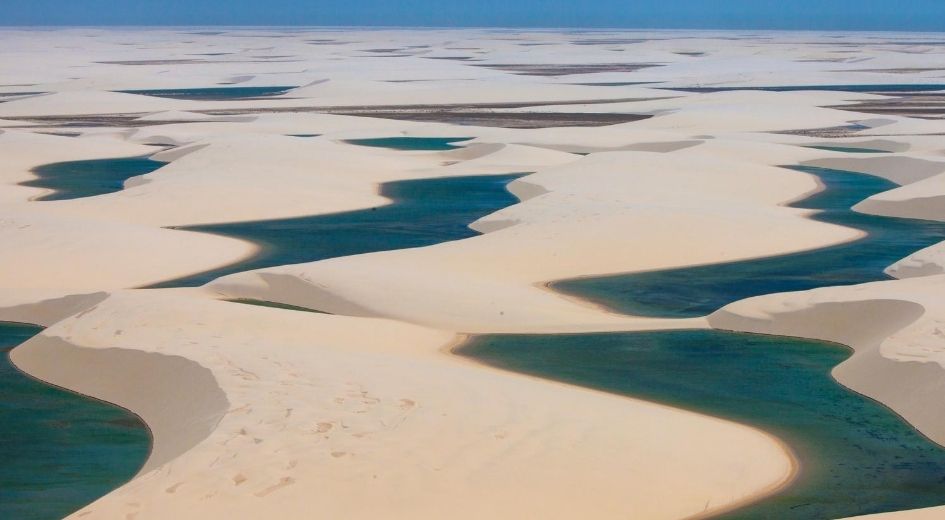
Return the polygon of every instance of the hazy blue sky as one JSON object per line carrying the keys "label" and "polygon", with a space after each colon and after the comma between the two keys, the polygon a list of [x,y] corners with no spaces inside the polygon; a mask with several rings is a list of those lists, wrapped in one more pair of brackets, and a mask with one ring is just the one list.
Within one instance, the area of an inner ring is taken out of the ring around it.
{"label": "hazy blue sky", "polygon": [[752,28],[945,31],[945,0],[466,0],[71,0],[0,0],[0,25],[358,25],[447,26],[583,27],[700,28]]}

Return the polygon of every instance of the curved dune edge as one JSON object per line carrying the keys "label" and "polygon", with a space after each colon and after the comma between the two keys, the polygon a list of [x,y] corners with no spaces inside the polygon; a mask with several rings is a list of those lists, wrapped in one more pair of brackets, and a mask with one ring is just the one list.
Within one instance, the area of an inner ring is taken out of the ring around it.
{"label": "curved dune edge", "polygon": [[904,185],[919,181],[945,173],[945,159],[934,160],[930,158],[896,155],[894,156],[860,157],[835,157],[815,159],[802,162],[803,165],[859,172],[884,178],[900,185]]}
{"label": "curved dune edge", "polygon": [[[136,224],[114,214],[106,218],[62,212],[61,208],[76,204],[97,204],[106,197],[101,196],[63,201],[31,202],[32,198],[49,190],[20,186],[21,182],[33,179],[32,170],[39,166],[56,162],[143,156],[156,152],[153,147],[126,141],[119,135],[101,135],[79,138],[57,136],[18,130],[6,130],[0,136],[0,149],[6,162],[0,177],[0,236],[5,246],[0,259],[9,268],[0,270],[0,287],[4,288],[4,305],[11,304],[18,294],[24,294],[23,304],[32,302],[30,292],[44,292],[53,298],[143,285],[240,261],[253,254],[257,246],[240,240],[165,229],[153,226]],[[68,262],[64,267],[62,252],[67,252]]]}
{"label": "curved dune edge", "polygon": [[476,143],[471,158],[451,161],[448,154],[432,152],[408,152],[352,145],[326,138],[300,139],[279,134],[268,134],[263,127],[254,133],[240,127],[246,124],[230,123],[223,135],[213,135],[208,141],[196,136],[181,137],[180,146],[154,156],[171,162],[155,171],[137,178],[123,190],[94,197],[46,203],[44,209],[47,214],[125,222],[148,226],[168,227],[281,219],[358,210],[389,203],[378,191],[379,184],[401,180],[476,175],[491,175],[532,171],[538,168],[565,163],[575,159],[571,154],[521,145]]}
{"label": "curved dune edge", "polygon": [[[830,287],[801,292],[766,295],[730,304],[707,317],[711,327],[729,330],[803,337],[840,343],[853,348],[854,354],[831,372],[839,383],[887,406],[934,442],[945,445],[945,414],[938,405],[938,398],[945,390],[945,303],[940,296],[945,293],[945,275],[941,275],[943,242],[918,251],[888,267],[884,272],[900,280],[845,287]],[[945,180],[945,162],[937,158],[901,156],[817,159],[804,164],[863,172],[891,180],[902,187],[872,196],[854,206],[853,210],[881,216],[945,220],[945,207],[942,203]],[[944,507],[876,514],[856,518],[920,520],[945,516]],[[923,138],[911,138],[919,144],[926,142]]]}
{"label": "curved dune edge", "polygon": [[8,268],[0,270],[0,286],[9,294],[41,290],[55,293],[59,296],[112,290],[143,285],[239,261],[255,253],[257,246],[241,240],[99,219],[51,215],[40,208],[30,207],[22,208],[4,207],[0,212],[0,239],[5,244],[0,258]]}
{"label": "curved dune edge", "polygon": [[[132,351],[188,360],[208,369],[232,406],[211,434],[176,458],[96,503],[85,512],[98,518],[248,517],[292,516],[437,518],[467,516],[678,517],[729,501],[777,479],[775,467],[736,467],[766,457],[785,462],[771,440],[741,427],[636,402],[454,365],[455,359],[427,356],[451,339],[453,330],[513,330],[516,319],[534,331],[624,330],[656,326],[653,321],[621,320],[546,292],[534,283],[575,274],[626,272],[627,258],[594,259],[600,263],[568,265],[572,258],[546,244],[576,236],[585,256],[618,256],[594,229],[618,230],[625,222],[609,213],[630,201],[642,219],[686,214],[652,233],[647,244],[667,255],[629,266],[640,270],[686,265],[692,249],[703,262],[766,255],[772,244],[730,252],[710,248],[709,241],[726,244],[783,224],[797,233],[783,239],[792,248],[851,238],[849,231],[803,222],[804,212],[768,211],[775,198],[711,171],[709,183],[724,183],[730,192],[703,204],[696,196],[658,212],[650,208],[673,187],[648,184],[655,197],[622,199],[605,175],[595,179],[603,193],[578,193],[568,202],[535,192],[528,211],[510,210],[475,224],[491,236],[474,244],[322,264],[298,277],[308,291],[347,312],[398,318],[428,327],[368,317],[318,316],[211,301],[200,291],[129,291],[72,302],[60,296],[133,286],[115,266],[129,261],[109,253],[56,246],[34,258],[67,249],[66,261],[94,254],[95,260],[58,279],[62,258],[34,277],[8,277],[0,287],[14,282],[14,315],[42,314],[56,328],[49,335],[81,350]],[[122,195],[44,208],[57,227],[80,219],[91,230],[108,223],[112,233],[136,233],[140,228],[269,218],[376,205],[376,183],[404,177],[496,173],[496,164],[530,165],[539,170],[574,160],[567,152],[631,151],[620,157],[657,165],[642,152],[664,152],[698,170],[724,157],[739,164],[741,172],[778,176],[767,167],[845,155],[801,148],[815,139],[766,132],[863,124],[858,135],[887,134],[911,157],[926,158],[941,146],[907,134],[941,132],[941,123],[894,116],[881,118],[835,108],[859,100],[884,100],[884,96],[844,93],[725,92],[695,95],[644,88],[586,87],[418,56],[406,57],[392,67],[376,67],[379,57],[365,58],[374,34],[324,32],[342,46],[303,46],[305,34],[283,35],[298,63],[251,65],[239,60],[200,67],[160,64],[169,73],[156,75],[149,66],[90,63],[85,37],[102,44],[95,58],[152,59],[182,57],[190,44],[175,30],[120,32],[82,30],[43,34],[60,44],[53,56],[28,33],[7,34],[18,76],[25,58],[62,57],[48,67],[23,66],[28,83],[50,93],[0,104],[0,117],[76,114],[132,114],[159,121],[183,116],[189,121],[130,129],[80,129],[81,139],[59,138],[64,150],[89,146],[100,154],[108,142],[129,154],[131,142],[206,147],[175,158],[177,166],[135,181]],[[227,108],[250,111],[374,104],[562,102],[607,99],[612,102],[496,109],[500,112],[652,112],[648,121],[594,128],[513,129],[462,127],[481,144],[500,143],[523,160],[500,161],[494,156],[359,151],[357,159],[337,140],[384,135],[456,135],[456,126],[331,115],[272,113],[194,122],[184,112]],[[804,45],[765,47],[763,40],[751,40],[756,51],[745,68],[741,43],[707,38],[697,43],[721,66],[709,67],[672,51],[680,42],[660,39],[639,44],[640,58],[661,65],[632,74],[681,86],[696,77],[707,84],[762,84],[787,72],[792,81],[829,84],[859,67],[806,61],[833,51]],[[430,32],[432,55],[456,53],[495,65],[543,59],[543,54],[573,65],[613,60],[607,47],[569,45],[575,35],[522,34],[522,40],[552,40],[541,54],[478,33]],[[190,102],[103,91],[147,87],[184,87],[247,81],[305,85],[283,97],[254,101]],[[702,218],[727,232],[678,237],[686,248],[655,240]],[[492,260],[513,265],[511,276],[477,268],[497,250],[510,247],[510,253]],[[574,81],[623,81],[627,74],[607,71],[571,76]],[[250,273],[224,282],[266,291],[269,281]],[[227,32],[211,43],[238,53],[255,53]],[[862,45],[872,67],[904,59]],[[0,202],[23,202],[27,190],[3,186]],[[863,71],[861,81],[898,82],[904,76]],[[547,211],[554,205],[577,210],[581,225],[562,225],[571,215]],[[467,39],[484,54],[438,49]],[[499,303],[463,306],[483,293],[501,296]],[[795,193],[802,183],[784,180],[774,194]],[[284,135],[298,132],[327,134],[308,142]],[[759,209],[731,203],[740,197],[759,201]],[[732,490],[715,482],[720,472],[732,477]],[[168,243],[179,256],[199,247]],[[530,211],[549,219],[528,229]],[[116,42],[142,37],[143,46],[116,46]],[[403,274],[428,269],[432,282]],[[58,319],[94,301],[97,306],[75,316]],[[3,184],[23,172],[7,167]],[[730,225],[739,218],[759,220],[751,226]],[[276,277],[299,272],[289,269],[264,273]],[[455,261],[467,253],[475,259],[466,265]],[[541,276],[521,274],[538,264]],[[516,254],[535,252],[514,266]],[[209,42],[190,35],[197,49]],[[33,266],[30,258],[5,261]],[[701,179],[680,177],[680,186]],[[399,83],[420,76],[431,81]]]}
{"label": "curved dune edge", "polygon": [[[743,475],[739,473],[738,478],[733,475],[733,479],[737,480],[737,487],[746,489],[737,493],[754,496],[753,493],[758,487],[765,487],[765,482],[770,479],[773,483],[770,485],[777,485],[783,475],[789,473],[789,463],[784,463],[784,467],[779,471],[772,470],[772,466],[776,466],[785,456],[784,452],[770,453],[771,445],[772,441],[762,434],[760,439],[753,439],[752,435],[761,435],[750,432],[746,433],[739,429],[740,426],[728,424],[720,429],[725,432],[723,436],[730,440],[734,436],[740,438],[747,435],[749,439],[742,439],[747,442],[757,444],[758,460],[765,461],[762,468],[756,468],[749,472],[754,476],[766,475],[756,479],[745,479]],[[684,506],[677,505],[672,507],[682,507],[689,508],[682,512],[674,513],[670,516],[678,516],[687,515],[692,512],[704,510],[707,502],[711,504],[730,502],[732,499],[732,492],[731,488],[726,488],[724,492],[712,491],[708,492],[708,498],[702,497],[698,500],[692,499],[690,503]],[[654,508],[654,515],[658,511],[664,511],[666,506],[661,504],[657,504],[650,498],[641,496],[633,496],[629,501],[635,506],[640,504],[644,507]],[[99,348],[100,345],[110,345],[109,342],[100,339],[92,341],[74,343],[74,345],[80,345],[82,349]],[[60,321],[59,327],[67,327],[70,322],[77,321],[88,322],[96,309],[92,309],[92,313],[81,313],[72,319],[66,320],[65,325]],[[185,452],[190,453],[188,449],[194,448],[193,444],[197,440],[192,440],[188,442],[181,442],[174,448],[174,452]],[[89,389],[90,390],[79,390],[98,397],[105,397],[109,400],[118,403],[122,403],[124,397],[120,395],[113,399],[107,396],[102,396],[100,392]],[[141,345],[139,344],[134,344],[118,343],[106,348],[110,348],[130,350]],[[744,453],[739,452],[738,454],[732,453],[728,453],[725,457],[725,464],[729,464],[729,461],[733,458],[740,458],[745,457]],[[132,485],[136,485],[141,482],[148,481],[155,477],[151,477],[153,472],[133,481]],[[692,472],[691,469],[680,469],[673,472],[682,475],[687,475],[687,485]],[[176,494],[178,488],[174,487],[173,483],[163,490],[167,494]],[[651,439],[639,442],[641,447],[652,447],[655,442]],[[159,454],[163,450],[159,449],[161,441],[156,440],[162,436],[155,434],[156,443],[155,454]],[[652,463],[647,463],[646,466],[661,465],[665,463],[663,455],[658,462],[654,460]],[[610,495],[612,499],[623,495],[625,491],[621,490],[619,494],[616,489]],[[153,458],[154,463],[149,462],[149,469],[153,467],[158,463],[161,462],[161,458]],[[146,417],[150,415],[144,411],[139,411],[137,406],[131,406],[132,409]],[[710,467],[713,467],[722,465],[722,459],[716,462],[705,464]],[[669,489],[676,487],[662,482],[658,487]],[[593,424],[594,420],[589,417],[582,421],[586,424]],[[737,474],[739,467],[738,463],[729,470]],[[63,382],[63,386],[73,386],[67,377]],[[242,477],[238,478],[242,473],[232,477],[240,482],[236,484],[238,485],[243,482]],[[180,457],[175,463],[164,467],[178,466],[176,464],[187,457]],[[530,512],[534,505],[532,504],[525,507],[524,513]],[[724,442],[711,449],[718,452],[724,444]],[[186,415],[174,419],[178,421],[182,420],[186,422],[188,420]],[[56,376],[51,376],[47,375],[44,379],[48,377],[51,382],[55,382]],[[705,419],[700,418],[698,419],[693,419],[696,423],[701,424]],[[135,393],[136,389],[130,389],[124,388],[125,392]],[[73,338],[71,334],[67,334],[62,336],[72,338],[70,341],[79,341]],[[718,478],[718,471],[713,471],[713,478]],[[697,496],[701,493],[697,490],[693,492],[693,497]],[[554,484],[550,483],[543,488],[553,488]],[[170,493],[165,490],[174,488],[175,493]],[[575,503],[579,503],[578,498],[584,498],[574,496]],[[606,512],[602,512],[603,517],[611,514]],[[601,416],[609,416],[613,414],[608,412]],[[110,517],[110,513],[104,513],[104,517]],[[194,451],[199,453],[200,450],[198,446]],[[561,401],[557,399],[549,399],[549,401]],[[635,417],[633,422],[638,421],[639,417]],[[261,493],[266,491],[267,488],[257,492]],[[101,504],[95,505],[96,511]],[[160,497],[166,499],[166,495],[160,495]],[[678,413],[674,411],[672,413],[668,412],[671,415]],[[213,487],[218,487],[219,483],[213,485]],[[348,511],[347,507],[352,507],[347,505],[344,511]],[[622,473],[626,470],[622,470],[616,473]],[[148,305],[151,305],[155,302],[149,302]],[[781,475],[775,476],[776,473],[781,473]],[[688,461],[683,463],[688,466]],[[57,345],[61,348],[65,345]],[[571,513],[577,514],[576,510]],[[137,392],[142,391],[137,388]],[[567,446],[572,449],[570,444]],[[119,332],[116,329],[114,333]],[[173,356],[178,354],[169,354]],[[535,489],[541,489],[541,486]],[[614,506],[615,509],[620,506]],[[504,512],[505,508],[500,510]],[[404,515],[413,517],[413,515]],[[638,427],[634,424],[634,428]],[[697,458],[701,458],[700,454]],[[241,429],[237,431],[242,431],[242,427]]]}
{"label": "curved dune edge", "polygon": [[[544,333],[634,330],[688,326],[671,320],[619,315],[545,289],[546,281],[733,261],[820,248],[861,238],[861,231],[809,220],[810,211],[784,206],[822,189],[814,176],[792,170],[712,158],[697,147],[669,154],[646,152],[609,152],[592,155],[562,166],[546,168],[510,183],[510,191],[522,201],[474,222],[473,227],[484,235],[422,248],[380,252],[232,274],[211,282],[207,287],[226,297],[260,299],[334,313],[391,318],[430,327],[470,333]],[[456,298],[457,294],[489,294],[489,298]],[[736,240],[740,236],[754,236],[755,240]],[[779,235],[766,232],[777,225]]]}
{"label": "curved dune edge", "polygon": [[[378,193],[379,184],[393,180],[515,171],[571,160],[570,154],[514,145],[474,145],[479,154],[452,167],[441,167],[442,159],[436,152],[400,158],[392,151],[353,154],[363,156],[338,172],[333,167],[351,160],[353,146],[307,144],[302,148],[289,136],[256,136],[252,138],[236,137],[186,145],[155,154],[170,163],[150,174],[137,177],[120,192],[87,198],[34,204],[27,202],[36,189],[4,185],[0,198],[24,192],[0,214],[0,235],[8,246],[0,259],[13,265],[30,265],[33,275],[25,278],[12,268],[0,277],[1,287],[20,290],[58,290],[58,295],[144,286],[244,261],[258,253],[258,246],[238,239],[164,228],[171,225],[306,215],[365,208],[389,202]],[[52,159],[59,161],[138,155],[151,148],[117,139],[98,137],[81,139],[8,130],[0,138],[0,149],[10,154],[9,170],[2,180],[18,181],[17,171],[28,177],[29,170]],[[275,184],[283,193],[292,193],[296,204],[273,205],[268,202],[246,209],[246,201],[255,199],[260,190],[271,193]],[[267,161],[287,155],[298,161],[281,180],[262,175],[272,167]],[[320,165],[341,176],[312,175],[312,158],[317,157]],[[232,175],[250,176],[244,191],[232,191]],[[57,253],[64,248],[72,250],[70,269],[63,269]],[[300,180],[306,184],[308,191],[298,189]],[[222,197],[217,189],[230,185]],[[295,152],[308,148],[304,157]],[[168,211],[168,207],[178,207],[181,211]],[[318,192],[314,200],[306,196]],[[37,243],[40,236],[48,240]]]}
{"label": "curved dune edge", "polygon": [[[945,194],[937,196],[925,197],[910,197],[904,200],[900,200],[872,197],[856,205],[854,209],[866,213],[883,216],[901,217],[928,220],[945,220]],[[896,190],[892,191],[889,196],[891,198]],[[940,180],[945,181],[945,176]]]}
{"label": "curved dune edge", "polygon": [[[698,513],[684,517],[688,520],[699,520],[713,518],[728,512],[737,510],[776,495],[790,487],[800,475],[801,465],[792,448],[780,438],[762,429],[742,423],[736,423],[745,428],[765,437],[772,443],[778,446],[783,456],[787,458],[789,462],[788,469],[782,475],[781,479],[770,483],[747,496],[723,505],[715,506]],[[459,334],[452,342],[443,346],[440,350],[461,362],[465,362],[482,369],[511,374],[545,383],[555,384],[584,391],[588,391],[610,396],[615,396],[616,394],[591,389],[558,381],[550,380],[528,374],[503,369],[457,353],[475,335]],[[710,419],[727,423],[732,421],[694,412],[689,412]],[[680,409],[655,403],[649,403],[658,406],[664,406],[669,409],[676,410]],[[619,396],[632,401],[638,401],[635,397]],[[680,329],[689,327],[681,324]],[[690,320],[677,320],[683,322]]]}
{"label": "curved dune edge", "polygon": [[[772,483],[763,487],[761,493],[766,494],[785,484],[785,475],[790,476],[793,470],[791,469],[794,465],[789,462],[784,470],[781,475],[781,478],[776,479],[772,479]],[[758,495],[757,487],[759,485],[757,479],[752,482],[752,488],[754,492],[750,494],[752,498],[746,498],[743,500],[753,500],[761,497],[763,495]],[[778,446],[781,450],[781,457],[785,456],[785,453],[779,442],[775,442],[768,436],[765,433],[764,436],[766,438],[766,442],[772,442]],[[96,508],[101,507],[101,503],[95,506]],[[648,445],[652,445],[650,442]],[[771,457],[770,453],[768,457]]]}
{"label": "curved dune edge", "polygon": [[932,164],[926,164],[925,171],[911,182],[906,183],[898,188],[874,195],[856,205],[854,210],[877,215],[940,221],[945,221],[945,160]]}
{"label": "curved dune edge", "polygon": [[75,294],[62,297],[42,291],[26,291],[20,294],[5,295],[0,298],[0,321],[24,323],[29,323],[46,327],[94,306],[108,297],[108,293],[100,292],[85,294]]}
{"label": "curved dune edge", "polygon": [[48,383],[120,406],[138,415],[148,427],[152,436],[151,452],[138,473],[144,474],[178,457],[208,437],[229,408],[228,401],[210,371],[183,357],[119,348],[84,348],[43,332],[11,351],[11,360],[21,370]]}
{"label": "curved dune edge", "polygon": [[888,267],[885,271],[890,276],[900,279],[945,274],[945,242],[940,242],[916,252]]}
{"label": "curved dune edge", "polygon": [[[371,306],[366,300],[352,301],[346,297],[346,293],[333,290],[331,286],[332,278],[326,277],[315,281],[304,271],[298,274],[286,272],[287,268],[281,267],[228,276],[211,283],[207,288],[218,294],[230,297],[253,298],[290,304],[348,316],[371,317],[391,317]],[[765,497],[782,489],[789,484],[797,470],[796,462],[790,455],[790,451],[782,442],[763,432],[766,438],[777,447],[783,457],[788,457],[791,462],[779,479],[764,486],[760,486],[749,496],[723,506],[719,510],[737,507]],[[688,328],[705,325],[699,320],[647,320],[630,323],[626,318],[603,312],[596,308],[590,308],[593,313],[612,317],[623,322],[610,326],[610,330],[646,329],[650,330],[663,327]],[[511,183],[512,191],[526,201],[554,192],[546,187],[528,180]],[[794,200],[821,189],[816,182],[800,182],[789,200]],[[778,170],[785,178],[810,179],[806,174]],[[599,326],[577,324],[565,331],[583,331],[594,330]],[[378,256],[371,254],[337,260],[341,263]],[[533,330],[544,332],[554,330],[544,323]],[[445,245],[415,250],[419,255]],[[551,298],[568,300],[559,295],[543,290]],[[492,222],[498,217],[493,215],[479,222]],[[502,226],[491,233],[516,226]],[[388,272],[386,278],[391,279],[399,277]],[[576,314],[571,310],[567,315],[573,320]],[[782,203],[783,193],[774,203]],[[470,243],[471,238],[454,244]],[[581,302],[579,307],[588,308],[587,303]],[[326,263],[318,262],[314,264],[301,264],[307,266]],[[377,254],[389,256],[390,252]],[[744,427],[751,431],[757,431],[750,427]]]}
{"label": "curved dune edge", "polygon": [[[200,291],[156,290],[118,292],[79,314],[61,321],[14,351],[17,365],[45,380],[123,406],[140,415],[154,431],[154,451],[142,473],[126,485],[76,513],[75,518],[114,518],[136,513],[138,518],[162,518],[185,513],[202,517],[251,518],[273,514],[297,517],[317,503],[324,512],[345,517],[372,517],[382,510],[385,518],[478,518],[494,514],[570,518],[583,513],[599,518],[622,518],[638,512],[652,518],[679,518],[753,499],[784,485],[795,467],[782,445],[763,432],[718,419],[649,403],[485,369],[441,353],[444,346],[455,343],[455,334],[384,320],[333,316],[255,307],[200,297]],[[675,496],[678,485],[687,485],[687,497]],[[589,485],[574,487],[575,478]]]}
{"label": "curved dune edge", "polygon": [[[898,390],[906,390],[900,385],[896,388],[887,388],[880,386],[884,380],[897,381],[907,380],[912,382],[907,391],[923,393],[931,389],[918,382],[938,379],[945,386],[940,367],[919,363],[903,363],[884,358],[880,352],[882,343],[895,333],[907,328],[927,313],[919,303],[903,300],[871,299],[867,300],[819,301],[802,306],[787,298],[777,303],[786,310],[775,310],[765,307],[764,299],[777,300],[773,297],[764,296],[727,306],[708,317],[710,325],[717,329],[816,339],[848,345],[855,353],[832,371],[835,378],[845,386],[886,404],[903,415],[919,429],[941,445],[945,442],[945,415],[936,419],[924,418],[931,411],[911,408],[908,396],[898,394]],[[758,308],[763,308],[764,317],[757,315]],[[890,373],[907,369],[905,374]],[[909,375],[907,379],[899,379],[903,375]]]}
{"label": "curved dune edge", "polygon": [[[885,404],[934,442],[945,445],[945,412],[936,404],[945,387],[945,342],[941,333],[945,328],[945,303],[940,299],[945,287],[945,276],[938,275],[911,279],[761,296],[734,303],[709,316],[709,325],[720,329],[811,338],[835,342],[850,346],[855,353],[831,372],[837,381],[851,389]],[[925,518],[925,514],[945,514],[945,507],[888,515],[892,518]],[[868,518],[879,518],[887,515],[875,515]]]}
{"label": "curved dune edge", "polygon": [[[928,421],[921,418],[925,403],[914,404],[914,387],[906,392],[896,392],[894,387],[871,392],[865,385],[876,379],[877,373],[886,378],[892,373],[891,381],[912,381],[917,378],[934,383],[942,378],[940,369],[929,364],[903,363],[887,360],[878,353],[878,344],[859,343],[859,335],[850,336],[850,324],[846,330],[832,330],[829,326],[842,316],[857,316],[863,313],[881,315],[885,319],[871,323],[879,328],[858,333],[881,340],[914,322],[924,311],[925,307],[912,302],[889,299],[872,302],[866,309],[860,309],[856,302],[818,304],[803,321],[798,317],[799,321],[807,322],[810,328],[798,330],[799,324],[784,324],[785,319],[779,319],[780,327],[749,326],[726,314],[729,310],[724,310],[710,317],[709,322],[714,327],[772,334],[810,337],[859,346],[856,355],[838,367],[834,372],[840,382],[866,395],[885,403],[900,413],[909,402],[913,403],[912,412],[904,413],[905,418],[918,426],[920,430],[928,434],[935,426],[928,425]],[[927,396],[940,395],[940,389],[928,388]],[[933,439],[941,443],[945,437],[929,434]],[[535,192],[539,196],[548,190],[541,189]]]}

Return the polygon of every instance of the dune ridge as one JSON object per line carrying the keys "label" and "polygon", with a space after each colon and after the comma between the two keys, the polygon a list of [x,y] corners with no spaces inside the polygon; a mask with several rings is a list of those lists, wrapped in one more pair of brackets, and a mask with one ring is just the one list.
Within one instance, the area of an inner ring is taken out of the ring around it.
{"label": "dune ridge", "polygon": [[[2,30],[5,73],[42,94],[0,102],[0,149],[9,161],[0,174],[2,264],[0,318],[46,324],[48,329],[12,352],[17,366],[51,383],[126,407],[143,417],[154,433],[154,453],[136,479],[73,514],[72,518],[257,518],[261,517],[428,518],[676,518],[710,516],[781,490],[798,470],[782,442],[754,428],[681,410],[483,368],[447,353],[467,333],[569,333],[715,327],[822,338],[849,344],[857,353],[834,372],[840,381],[889,405],[932,438],[942,441],[945,419],[934,408],[941,378],[942,276],[933,274],[937,248],[914,254],[901,280],[739,301],[703,319],[660,320],[618,315],[548,290],[548,281],[735,261],[823,247],[863,237],[859,231],[817,222],[786,204],[822,189],[812,176],[780,166],[816,164],[882,176],[903,186],[857,205],[862,212],[941,219],[938,201],[942,174],[941,120],[856,112],[859,102],[888,100],[886,95],[837,91],[704,93],[662,89],[697,85],[838,84],[853,70],[863,83],[928,82],[932,73],[879,73],[880,68],[937,59],[934,52],[914,57],[845,35],[870,62],[868,71],[817,35],[808,44],[788,35],[765,37],[708,32],[690,40],[643,32],[639,42],[574,44],[574,34],[526,31],[501,38],[483,31],[228,31],[186,37],[171,28],[140,31],[73,29],[41,34],[64,45],[38,58],[35,32]],[[195,289],[136,290],[132,288],[240,261],[259,246],[173,227],[323,214],[387,205],[377,186],[395,180],[535,171],[509,186],[520,202],[471,224],[482,235],[456,242],[236,273]],[[48,162],[148,155],[170,163],[110,194],[65,201],[31,202],[38,190],[17,185]],[[414,115],[439,106],[525,118],[551,113],[639,114],[653,117],[609,126],[545,128],[484,127],[323,113],[335,107],[376,107]],[[134,89],[215,87],[223,83],[245,86],[300,85],[282,96],[243,100],[178,100],[115,92]],[[471,137],[459,150],[443,152],[385,150],[348,144],[361,137]],[[837,145],[882,148],[876,158],[817,148],[831,131],[843,134]],[[241,298],[262,299],[331,313],[309,313],[229,302]],[[613,67],[615,48],[633,50],[634,67]],[[272,39],[272,54],[247,47],[247,35]],[[400,54],[381,58],[377,49],[394,45]],[[698,57],[679,52],[696,46],[706,52]],[[652,85],[585,85],[644,81]]]}

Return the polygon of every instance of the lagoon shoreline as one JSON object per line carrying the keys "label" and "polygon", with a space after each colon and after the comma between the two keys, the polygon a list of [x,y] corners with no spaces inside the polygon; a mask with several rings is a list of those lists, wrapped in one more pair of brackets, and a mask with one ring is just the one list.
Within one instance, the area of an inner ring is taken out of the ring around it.
{"label": "lagoon shoreline", "polygon": [[[810,35],[709,32],[686,38],[646,31],[615,44],[614,35],[519,31],[501,37],[479,30],[300,31],[237,29],[182,36],[175,29],[0,30],[8,46],[0,54],[18,93],[0,103],[0,150],[9,161],[0,176],[2,262],[29,269],[0,272],[0,319],[34,321],[48,328],[13,351],[25,370],[41,379],[134,410],[154,431],[154,452],[140,475],[75,513],[74,518],[303,517],[312,512],[349,518],[533,517],[678,518],[720,513],[783,489],[799,469],[783,442],[756,428],[674,408],[483,367],[442,351],[466,335],[618,333],[714,327],[833,340],[857,350],[837,378],[892,408],[936,440],[945,426],[923,390],[939,384],[941,342],[934,333],[945,311],[934,299],[943,282],[935,251],[916,253],[893,268],[903,279],[750,298],[703,317],[680,320],[620,315],[548,290],[547,281],[676,269],[816,250],[857,239],[863,232],[811,219],[812,210],[785,205],[820,189],[816,177],[777,166],[800,163],[872,173],[899,184],[856,205],[859,211],[945,220],[928,201],[941,197],[945,168],[934,106],[878,115],[871,110],[906,96],[872,87],[835,89],[831,85],[929,84],[930,71],[887,72],[918,59],[869,34]],[[460,240],[235,272],[197,288],[134,289],[245,260],[257,249],[248,241],[176,229],[355,212],[390,203],[378,186],[415,179],[487,176],[498,172],[537,172],[508,184],[518,203],[488,209]],[[154,144],[167,148],[152,157],[168,164],[126,183],[118,192],[37,203],[33,169],[44,164],[153,154]],[[471,138],[446,150],[394,150],[350,144],[360,139],[449,138]],[[128,92],[226,88],[221,83],[268,95],[175,99]],[[825,90],[755,91],[774,79]],[[869,323],[885,299],[902,302],[884,323]],[[312,313],[227,301],[254,300],[319,311]],[[35,55],[35,40],[59,42],[54,53]],[[748,88],[692,93],[693,83]],[[247,37],[274,42],[270,50],[246,47]],[[614,51],[629,51],[633,61],[614,68]],[[489,117],[472,116],[448,107],[473,107]],[[298,85],[284,93],[262,90],[272,85]],[[90,46],[97,49],[94,59],[76,54]],[[431,109],[436,122],[413,120]],[[215,57],[191,56],[210,46]],[[850,48],[869,65],[849,60]]]}

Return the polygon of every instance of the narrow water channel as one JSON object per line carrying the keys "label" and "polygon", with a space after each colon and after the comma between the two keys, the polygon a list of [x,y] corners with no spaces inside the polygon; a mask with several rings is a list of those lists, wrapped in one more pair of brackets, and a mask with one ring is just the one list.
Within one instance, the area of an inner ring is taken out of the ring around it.
{"label": "narrow water channel", "polygon": [[826,188],[822,191],[792,206],[820,210],[812,219],[864,230],[869,235],[857,241],[812,251],[753,260],[667,270],[561,281],[552,285],[556,290],[590,300],[621,313],[651,317],[691,317],[707,315],[729,303],[756,295],[812,289],[818,287],[856,284],[889,279],[883,272],[886,267],[918,250],[945,240],[945,222],[875,216],[851,211],[851,207],[871,195],[895,188],[896,184],[877,177],[839,170],[811,167],[796,167],[796,169],[817,175]]}
{"label": "narrow water channel", "polygon": [[394,201],[388,205],[347,212],[284,219],[183,227],[177,228],[247,240],[263,247],[260,253],[243,262],[150,286],[150,288],[198,286],[225,275],[248,270],[381,251],[426,246],[479,234],[467,226],[475,220],[515,203],[517,199],[506,189],[506,185],[522,174],[457,177],[400,181],[383,184],[380,193]]}

